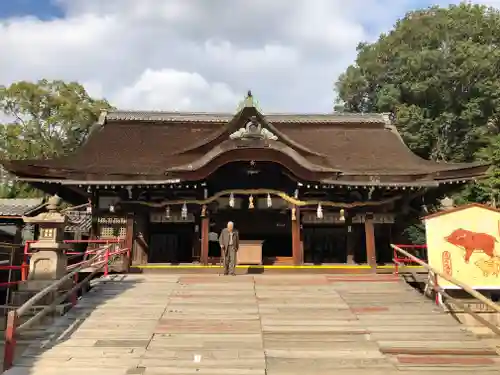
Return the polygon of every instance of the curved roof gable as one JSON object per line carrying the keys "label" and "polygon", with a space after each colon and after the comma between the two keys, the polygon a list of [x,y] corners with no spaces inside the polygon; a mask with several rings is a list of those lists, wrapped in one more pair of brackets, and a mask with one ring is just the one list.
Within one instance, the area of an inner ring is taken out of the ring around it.
{"label": "curved roof gable", "polygon": [[475,164],[454,164],[438,163],[420,158],[406,146],[385,114],[262,114],[256,107],[250,93],[236,114],[126,111],[112,111],[103,114],[85,144],[73,154],[54,160],[11,161],[3,163],[8,171],[24,178],[99,180],[160,180],[170,173],[190,179],[196,169],[212,170],[215,164],[207,167],[207,163],[218,163],[232,155],[242,155],[241,150],[249,150],[245,157],[257,157],[259,150],[270,149],[269,155],[288,158],[287,162],[317,174],[317,181],[335,180],[350,181],[366,181],[386,176],[390,181],[434,181],[458,178],[471,178],[484,174],[487,166]]}

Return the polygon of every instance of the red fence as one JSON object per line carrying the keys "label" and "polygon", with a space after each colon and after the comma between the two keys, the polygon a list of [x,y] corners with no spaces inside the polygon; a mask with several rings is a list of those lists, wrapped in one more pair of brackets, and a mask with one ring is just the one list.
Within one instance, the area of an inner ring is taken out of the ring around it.
{"label": "red fence", "polygon": [[[427,246],[426,244],[420,245],[414,245],[396,244],[395,246],[405,250],[410,253],[416,253],[415,256],[420,259],[426,260],[427,256],[426,252]],[[406,257],[402,257],[394,248],[393,250],[393,258],[395,266],[395,275],[399,274],[399,269],[400,265],[410,265],[415,264],[414,260],[410,258]]]}
{"label": "red fence", "polygon": [[[21,306],[14,310],[9,311],[7,319],[7,324],[5,332],[5,337],[3,369],[5,371],[12,367],[15,353],[17,337],[20,332],[32,326],[58,306],[69,298],[73,306],[77,303],[79,290],[84,290],[85,286],[89,284],[93,277],[102,269],[104,270],[104,276],[108,274],[109,263],[113,261],[116,256],[128,255],[130,260],[130,249],[126,248],[119,248],[120,241],[110,241],[118,244],[115,246],[111,243],[99,249],[94,249],[80,254],[91,254],[91,258],[70,266],[71,268],[67,274],[59,280],[55,280],[51,285],[39,292]],[[74,286],[68,291],[57,297],[51,304],[47,306],[23,323],[19,319],[34,307],[33,306],[45,296],[60,287],[65,282],[70,279],[74,279]],[[90,267],[93,269],[83,280],[78,281],[78,273]]]}
{"label": "red fence", "polygon": [[[30,250],[32,244],[38,242],[35,240],[30,241],[26,241],[24,248],[23,261],[21,266],[11,266],[16,267],[11,269],[21,269],[21,281],[17,282],[18,283],[27,280],[28,275],[29,271],[29,257],[33,254]],[[98,245],[103,245],[103,247],[110,244],[122,244],[123,241],[118,239],[107,239],[105,240],[65,240],[64,243],[67,244],[73,244],[82,243]],[[71,257],[76,257],[81,256],[84,258],[89,255],[95,254],[98,251],[102,249],[102,247],[99,248],[91,249],[84,252],[66,251],[65,254]],[[130,249],[126,252],[126,256],[130,259]],[[105,270],[106,275],[107,275],[109,267],[106,265]],[[71,269],[75,264],[73,264],[67,268]],[[82,262],[76,263],[76,265],[80,264]]]}

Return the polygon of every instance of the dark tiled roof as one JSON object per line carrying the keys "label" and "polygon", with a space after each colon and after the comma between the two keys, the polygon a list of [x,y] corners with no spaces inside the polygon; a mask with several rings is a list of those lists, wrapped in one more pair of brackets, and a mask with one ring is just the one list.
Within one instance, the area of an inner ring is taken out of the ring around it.
{"label": "dark tiled roof", "polygon": [[65,232],[75,232],[79,231],[82,233],[90,233],[91,228],[92,224],[92,217],[91,213],[88,213],[84,211],[78,211],[72,210],[74,211],[67,211],[65,212],[68,218],[68,223],[65,228]]}
{"label": "dark tiled roof", "polygon": [[279,127],[285,134],[297,142],[320,153],[326,155],[331,166],[352,174],[356,174],[369,172],[375,174],[412,174],[427,173],[442,170],[446,170],[465,167],[461,164],[441,164],[418,157],[403,143],[395,132],[383,127],[378,128],[317,126],[311,131],[306,133],[298,126],[293,127]]}
{"label": "dark tiled roof", "polygon": [[[60,159],[47,161],[16,161],[6,164],[9,170],[19,176],[79,180],[167,180],[165,173],[169,168],[189,165],[204,157],[220,143],[229,140],[230,134],[245,124],[248,118],[242,118],[254,109],[235,115],[225,114],[122,111],[109,112],[101,118],[100,125],[94,130],[86,143],[76,153]],[[317,170],[326,169],[333,171],[340,171],[346,181],[350,176],[375,175],[408,176],[436,175],[432,180],[441,173],[445,174],[454,170],[469,169],[475,166],[471,164],[441,164],[419,158],[408,149],[393,126],[389,125],[387,116],[380,114],[272,114],[263,116],[277,134],[278,140],[286,143],[297,152],[298,158],[318,166]]]}
{"label": "dark tiled roof", "polygon": [[[186,122],[195,123],[199,122],[210,123],[228,123],[234,116],[234,114],[228,113],[198,113],[147,111],[111,111],[106,114],[105,119],[108,121],[143,121],[147,122],[151,121],[172,122]],[[386,115],[373,113],[361,114],[342,113],[322,114],[290,114],[270,113],[265,115],[268,121],[274,123],[372,123],[383,123],[387,121]]]}
{"label": "dark tiled roof", "polygon": [[0,216],[18,216],[20,217],[27,212],[37,207],[43,203],[43,198],[17,198],[15,199],[0,199]]}

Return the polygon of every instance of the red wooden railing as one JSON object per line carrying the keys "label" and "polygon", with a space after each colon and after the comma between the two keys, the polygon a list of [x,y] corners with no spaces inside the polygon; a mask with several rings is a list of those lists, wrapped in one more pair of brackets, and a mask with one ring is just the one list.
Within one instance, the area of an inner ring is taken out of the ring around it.
{"label": "red wooden railing", "polygon": [[[420,264],[420,262],[425,262],[426,260],[414,255],[409,252],[412,250],[416,250],[427,249],[427,245],[413,245],[395,244],[391,245],[393,249],[394,273],[394,274],[398,276],[400,267],[402,267],[414,264]],[[440,303],[439,294],[436,288],[438,287],[438,279],[436,274],[432,274],[435,293],[435,302],[438,306]],[[401,250],[406,251],[402,254]]]}
{"label": "red wooden railing", "polygon": [[[393,252],[394,270],[395,275],[398,275],[399,273],[400,266],[414,264],[415,262],[414,260],[408,257],[402,256],[398,251],[393,248]],[[417,245],[411,244],[397,244],[393,245],[401,249],[404,249],[409,252],[412,250],[416,250],[420,252],[423,249],[428,249],[426,244]]]}
{"label": "red wooden railing", "polygon": [[[30,240],[25,243],[23,255],[23,261],[21,266],[14,266],[16,267],[20,267],[21,273],[21,282],[26,281],[29,271],[29,257],[33,254],[30,250],[31,244],[38,242],[35,240]],[[101,240],[65,240],[64,243],[67,244],[74,244],[81,243],[102,245],[117,244],[122,244],[124,240],[116,239],[103,239]],[[84,252],[66,251],[65,254],[71,256],[84,256],[92,253],[93,250],[98,250],[97,248],[92,250],[88,250]],[[130,248],[127,253],[128,260],[130,258]]]}
{"label": "red wooden railing", "polygon": [[[55,281],[50,285],[31,298],[21,306],[15,310],[9,311],[7,319],[7,324],[5,332],[5,339],[3,369],[5,371],[12,367],[15,353],[17,336],[21,331],[31,327],[59,305],[69,298],[73,306],[77,303],[78,293],[81,290],[90,282],[95,275],[103,269],[106,276],[109,274],[109,265],[116,257],[124,255],[128,256],[128,263],[130,260],[130,248],[120,248],[119,241],[109,241],[114,243],[108,244],[102,248],[98,249],[93,249],[87,252],[79,253],[79,255],[91,255],[91,258],[72,265],[68,267],[68,273],[60,279]],[[18,326],[19,318],[25,314],[40,300],[49,293],[56,290],[68,280],[73,279],[75,283],[71,289],[60,296],[54,301],[25,322]],[[78,273],[90,267],[94,268],[91,273],[78,283]],[[112,247],[119,247],[118,249]]]}
{"label": "red wooden railing", "polygon": [[[467,313],[484,326],[488,328],[494,333],[500,337],[500,328],[494,323],[484,318],[479,314],[478,314],[465,303],[459,299],[451,296],[446,290],[439,286],[438,281],[438,276],[461,289],[480,302],[490,308],[495,312],[500,314],[500,306],[479,292],[469,285],[431,266],[421,259],[417,258],[399,245],[390,244],[394,251],[403,256],[398,258],[411,261],[421,266],[428,271],[430,277],[427,281],[432,281],[435,297],[435,302],[438,306],[442,304],[441,297],[445,297],[447,301],[444,304],[451,302],[460,307]],[[399,262],[395,259],[394,259],[395,263]]]}

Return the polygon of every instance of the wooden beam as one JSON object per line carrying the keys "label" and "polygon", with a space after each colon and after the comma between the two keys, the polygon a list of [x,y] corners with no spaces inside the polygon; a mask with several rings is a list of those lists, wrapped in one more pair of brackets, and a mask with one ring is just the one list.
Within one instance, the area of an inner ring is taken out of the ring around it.
{"label": "wooden beam", "polygon": [[377,267],[376,261],[375,238],[373,218],[373,214],[368,214],[367,212],[365,220],[365,227],[366,247],[367,263],[372,267],[372,271],[376,272],[376,265]]}
{"label": "wooden beam", "polygon": [[303,265],[303,247],[301,242],[300,223],[300,211],[297,207],[295,210],[295,220],[292,219],[291,225],[292,237],[292,251],[293,261],[294,265]]}
{"label": "wooden beam", "polygon": [[355,258],[354,260],[355,253],[354,249],[355,243],[354,232],[354,228],[352,224],[352,218],[347,216],[345,225],[346,235],[346,248],[347,256],[346,263],[349,264],[355,264]]}
{"label": "wooden beam", "polygon": [[148,217],[143,213],[135,213],[135,222],[136,224],[134,228],[134,243],[132,251],[132,265],[142,265],[148,263],[149,246],[148,233],[147,234],[148,226]]}
{"label": "wooden beam", "polygon": [[135,235],[134,230],[135,230],[134,225],[134,213],[129,213],[127,214],[126,223],[126,230],[125,247],[129,249],[130,258],[124,257],[124,267],[127,272],[129,271],[132,259],[132,250],[133,248]]}
{"label": "wooden beam", "polygon": [[200,260],[201,264],[206,265],[208,265],[209,242],[209,216],[205,216],[201,218],[201,249]]}

